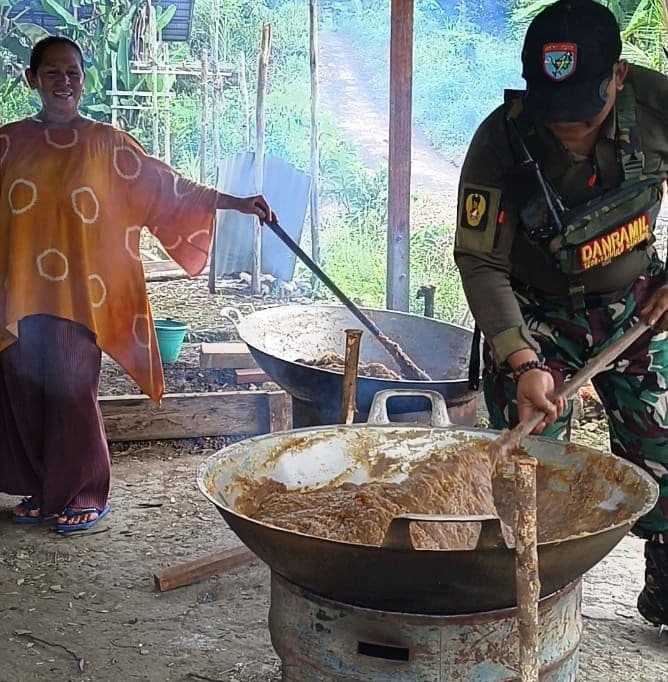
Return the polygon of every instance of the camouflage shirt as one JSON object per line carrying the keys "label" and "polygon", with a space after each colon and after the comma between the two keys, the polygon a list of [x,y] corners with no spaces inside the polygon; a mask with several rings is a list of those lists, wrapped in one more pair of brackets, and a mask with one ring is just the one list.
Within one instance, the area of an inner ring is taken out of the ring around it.
{"label": "camouflage shirt", "polygon": [[[547,249],[530,241],[519,224],[520,199],[525,181],[521,176],[506,122],[506,107],[497,108],[480,126],[469,147],[460,178],[455,257],[470,308],[500,363],[516,350],[533,347],[532,337],[526,328],[512,289],[514,281],[545,294],[564,298],[564,305],[569,305],[568,281]],[[534,148],[540,150],[536,156],[544,173],[568,207],[573,208],[615,187],[624,178],[614,142],[615,111],[603,126],[592,158],[580,157],[571,153],[546,129],[539,125],[532,126]],[[632,85],[636,100],[636,118],[645,157],[644,173],[668,172],[668,76],[631,64],[627,80]],[[625,290],[644,272],[653,253],[653,246],[627,252],[603,267],[598,267],[584,273],[583,282],[586,294],[606,294]],[[601,164],[600,157],[609,159]]]}

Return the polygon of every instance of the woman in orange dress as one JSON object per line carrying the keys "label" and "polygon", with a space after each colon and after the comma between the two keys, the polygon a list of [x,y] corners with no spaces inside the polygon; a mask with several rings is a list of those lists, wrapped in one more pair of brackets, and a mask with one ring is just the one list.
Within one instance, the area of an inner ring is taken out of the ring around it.
{"label": "woman in orange dress", "polygon": [[191,275],[199,274],[207,263],[216,210],[228,209],[264,217],[276,218],[262,196],[236,198],[182,178],[171,167],[148,155],[134,138],[122,131],[80,115],[78,106],[85,82],[81,49],[69,39],[49,36],[34,47],[26,77],[43,102],[38,115],[0,127],[0,465],[0,492],[26,496],[12,511],[13,521],[32,524],[57,515],[57,530],[67,532],[89,528],[109,512],[110,458],[97,398],[102,350],[118,362],[149,397],[159,402],[164,390],[163,376],[139,250],[140,231],[146,226],[161,242],[171,257]]}

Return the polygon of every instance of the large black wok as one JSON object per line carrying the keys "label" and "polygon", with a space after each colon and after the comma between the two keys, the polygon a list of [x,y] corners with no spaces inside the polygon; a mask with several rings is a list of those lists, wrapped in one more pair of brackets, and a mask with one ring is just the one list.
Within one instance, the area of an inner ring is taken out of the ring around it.
{"label": "large black wok", "polygon": [[[253,520],[235,510],[235,503],[251,484],[266,478],[282,481],[290,489],[317,488],[332,482],[402,479],[412,464],[461,441],[476,437],[492,440],[498,432],[447,426],[445,406],[439,395],[430,395],[437,403],[436,427],[387,424],[386,392],[378,394],[368,425],[332,426],[256,437],[230,446],[210,457],[200,468],[197,483],[240,539],[276,572],[288,580],[325,597],[370,608],[411,613],[462,614],[515,606],[515,552],[503,543],[465,550],[417,550],[399,543],[390,548],[335,541],[289,531]],[[655,505],[659,488],[645,472],[620,458],[583,446],[529,436],[523,445],[539,462],[538,485],[539,560],[542,596],[555,592],[583,574],[609,553],[631,528],[635,521]],[[510,497],[501,487],[494,492],[503,519],[512,524],[508,504]],[[370,469],[381,473],[372,479]]]}
{"label": "large black wok", "polygon": [[[250,314],[240,322],[237,329],[241,338],[248,346],[258,365],[280,386],[298,400],[325,409],[338,408],[341,400],[342,373],[303,364],[296,360],[317,360],[330,350],[344,356],[346,328],[361,328],[360,324],[345,307],[330,305],[304,306],[293,305],[270,308]],[[468,388],[468,368],[472,334],[469,330],[433,319],[395,311],[364,309],[366,313],[390,339],[399,343],[412,359],[432,377],[432,381],[394,380],[360,377],[357,386],[357,407],[361,414],[368,414],[374,395],[382,389],[429,389],[442,395],[450,405],[470,395]],[[396,371],[398,367],[390,355],[370,334],[365,333],[361,342],[360,362],[379,362]],[[423,398],[413,396],[394,399],[389,410],[397,414],[424,411],[430,404]]]}

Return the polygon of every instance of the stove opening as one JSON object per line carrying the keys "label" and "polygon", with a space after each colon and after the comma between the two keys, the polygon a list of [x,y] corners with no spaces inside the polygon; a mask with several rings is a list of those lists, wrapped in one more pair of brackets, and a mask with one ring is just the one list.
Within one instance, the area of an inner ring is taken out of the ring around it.
{"label": "stove opening", "polygon": [[357,653],[365,656],[392,661],[409,661],[410,648],[376,644],[360,641],[358,641]]}

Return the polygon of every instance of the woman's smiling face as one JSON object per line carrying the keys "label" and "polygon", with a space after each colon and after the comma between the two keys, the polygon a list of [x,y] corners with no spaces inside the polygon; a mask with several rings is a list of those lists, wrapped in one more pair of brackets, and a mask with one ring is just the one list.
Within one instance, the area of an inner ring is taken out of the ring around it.
{"label": "woman's smiling face", "polygon": [[28,69],[26,75],[30,87],[37,91],[42,101],[44,113],[55,120],[67,121],[75,117],[78,113],[78,106],[83,91],[84,77],[80,53],[71,45],[65,42],[52,44],[46,49],[36,72]]}

